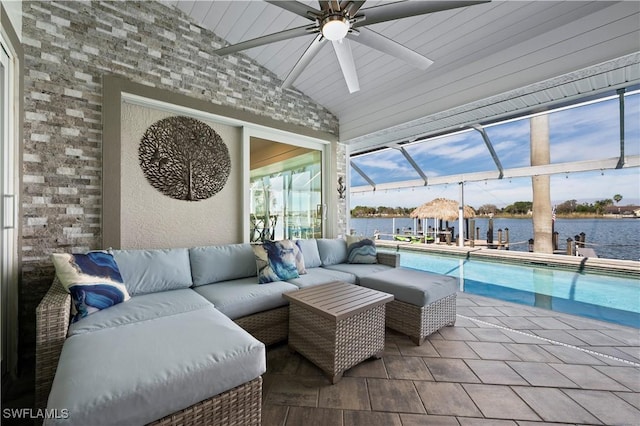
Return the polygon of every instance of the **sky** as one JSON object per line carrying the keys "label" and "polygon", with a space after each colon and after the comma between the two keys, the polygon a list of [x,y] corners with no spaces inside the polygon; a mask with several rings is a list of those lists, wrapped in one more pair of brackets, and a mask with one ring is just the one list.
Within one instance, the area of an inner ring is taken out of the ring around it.
{"label": "sky", "polygon": [[[552,112],[549,116],[551,163],[558,163],[618,157],[620,152],[619,117],[619,100],[613,99]],[[429,177],[498,170],[479,132],[471,130],[406,146],[407,151]],[[640,205],[640,167],[617,170],[607,170],[551,175],[551,200],[554,205],[569,200],[576,200],[580,203],[592,203],[597,200],[612,199],[615,194],[623,195],[620,205]],[[447,184],[397,190],[357,193],[350,194],[350,207],[363,206],[414,207],[438,197],[460,200],[460,184]],[[530,162],[530,129],[529,118],[485,127],[487,133],[504,169],[529,166]],[[522,178],[468,182],[464,184],[464,203],[477,208],[487,203],[502,208],[517,201],[532,201],[531,177]],[[420,178],[397,148],[353,158],[353,162],[376,183],[398,182]],[[625,155],[640,155],[640,92],[625,97]],[[351,186],[366,186],[365,180],[351,169]]]}

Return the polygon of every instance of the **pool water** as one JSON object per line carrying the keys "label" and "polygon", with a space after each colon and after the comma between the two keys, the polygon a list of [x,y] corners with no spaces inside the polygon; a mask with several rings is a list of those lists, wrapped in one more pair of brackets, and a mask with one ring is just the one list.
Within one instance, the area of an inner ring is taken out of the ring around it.
{"label": "pool water", "polygon": [[640,328],[640,281],[634,277],[613,276],[591,273],[586,274],[557,268],[513,264],[419,253],[402,252],[400,258],[401,266],[453,276],[460,280],[462,291],[522,304],[544,308],[634,327]]}

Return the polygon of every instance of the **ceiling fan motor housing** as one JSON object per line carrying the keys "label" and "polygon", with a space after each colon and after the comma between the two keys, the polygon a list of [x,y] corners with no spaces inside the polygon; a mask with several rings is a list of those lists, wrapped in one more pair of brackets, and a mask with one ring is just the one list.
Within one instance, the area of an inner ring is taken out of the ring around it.
{"label": "ceiling fan motor housing", "polygon": [[322,19],[320,26],[322,35],[329,40],[334,41],[343,39],[348,34],[350,27],[348,19],[340,12],[332,12]]}

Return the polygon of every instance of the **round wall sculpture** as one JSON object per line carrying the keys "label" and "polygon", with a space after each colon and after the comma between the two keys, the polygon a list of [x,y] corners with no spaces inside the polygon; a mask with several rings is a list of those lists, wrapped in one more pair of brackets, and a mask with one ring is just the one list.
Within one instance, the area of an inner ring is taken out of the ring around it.
{"label": "round wall sculpture", "polygon": [[146,130],[141,140],[138,152],[140,166],[146,178],[151,185],[165,195],[178,200],[197,201],[212,197],[224,187],[230,174],[231,166],[228,150],[221,137],[208,125],[191,117],[175,116],[157,121]]}

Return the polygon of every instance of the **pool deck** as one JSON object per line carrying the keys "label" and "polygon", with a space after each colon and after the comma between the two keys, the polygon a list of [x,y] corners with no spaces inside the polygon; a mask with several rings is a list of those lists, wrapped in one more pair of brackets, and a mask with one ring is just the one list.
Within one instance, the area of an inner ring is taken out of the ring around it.
{"label": "pool deck", "polygon": [[640,330],[537,308],[459,292],[456,325],[434,333],[418,348],[406,336],[387,330],[385,351],[382,359],[366,361],[347,371],[339,383],[332,385],[319,369],[299,355],[289,352],[286,344],[270,347],[267,356],[267,372],[264,376],[263,425],[463,425],[532,425],[555,424],[640,425]]}
{"label": "pool deck", "polygon": [[[263,376],[263,425],[312,426],[396,426],[435,425],[478,426],[533,426],[567,424],[594,425],[640,425],[640,330],[460,292],[457,303],[457,323],[429,336],[422,346],[415,346],[407,337],[390,330],[386,331],[385,351],[381,359],[366,361],[348,370],[340,382],[333,386],[319,369],[298,354],[290,353],[286,343],[270,346],[267,352],[267,371]],[[3,395],[3,408],[33,407],[32,377],[19,384],[27,390],[18,389]],[[22,424],[26,423],[2,419],[2,425]]]}

